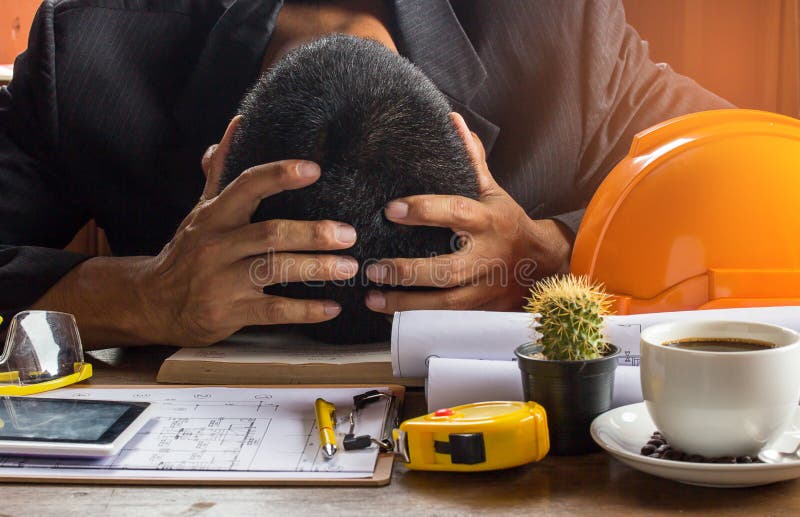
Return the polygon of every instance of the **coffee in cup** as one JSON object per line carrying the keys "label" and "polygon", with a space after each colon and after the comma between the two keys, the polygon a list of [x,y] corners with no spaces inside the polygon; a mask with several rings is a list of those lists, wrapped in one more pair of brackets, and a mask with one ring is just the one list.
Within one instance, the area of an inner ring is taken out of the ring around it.
{"label": "coffee in cup", "polygon": [[764,342],[755,340],[746,340],[734,338],[686,338],[664,343],[664,345],[689,350],[713,352],[741,352],[762,350],[776,347],[773,343]]}
{"label": "coffee in cup", "polygon": [[641,382],[646,407],[657,428],[672,446],[687,453],[710,457],[755,455],[771,439],[777,436],[788,424],[797,410],[800,399],[800,335],[789,329],[769,324],[719,321],[696,321],[660,324],[644,329],[641,334]]}

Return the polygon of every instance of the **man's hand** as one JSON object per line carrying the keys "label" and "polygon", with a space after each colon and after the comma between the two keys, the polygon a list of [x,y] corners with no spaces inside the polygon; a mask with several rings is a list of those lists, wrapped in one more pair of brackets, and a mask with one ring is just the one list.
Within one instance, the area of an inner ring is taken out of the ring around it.
{"label": "man's hand", "polygon": [[350,248],[357,238],[353,226],[331,221],[306,221],[272,220],[250,224],[252,215],[261,201],[284,190],[303,188],[317,181],[320,175],[320,167],[312,162],[288,160],[256,166],[244,172],[219,194],[218,183],[238,117],[230,125],[221,143],[208,151],[203,160],[206,184],[201,200],[181,224],[174,237],[152,261],[147,281],[146,296],[154,310],[147,317],[164,331],[158,342],[186,345],[204,345],[223,339],[244,326],[255,325],[320,322],[336,317],[342,308],[334,301],[298,300],[263,294],[262,287],[282,282],[346,280],[358,272],[358,263],[352,257],[329,255],[292,253],[297,250],[336,250]]}
{"label": "man's hand", "polygon": [[422,286],[440,289],[405,291],[401,290],[371,291],[366,298],[367,307],[375,311],[390,314],[396,311],[419,309],[455,309],[518,310],[523,304],[523,297],[534,280],[549,274],[567,271],[571,248],[569,231],[553,220],[531,220],[525,212],[494,180],[487,166],[484,149],[476,134],[470,132],[461,116],[453,112],[451,117],[464,142],[477,171],[479,200],[457,196],[422,195],[393,200],[384,210],[388,219],[399,224],[449,227],[459,236],[461,248],[452,254],[429,258],[403,258],[383,259],[367,267],[366,274],[372,281],[393,286]]}
{"label": "man's hand", "polygon": [[316,254],[301,254],[294,251],[337,250],[350,248],[356,241],[356,231],[351,225],[330,221],[301,221],[279,220],[251,223],[251,217],[261,200],[285,190],[302,188],[317,181],[321,171],[315,163],[289,160],[256,166],[244,172],[220,193],[218,185],[224,162],[238,119],[233,119],[220,144],[209,149],[203,160],[206,183],[201,199],[181,224],[175,235],[156,257],[96,257],[79,264],[50,289],[32,308],[64,311],[75,314],[85,343],[89,348],[137,344],[206,345],[227,337],[243,326],[294,323],[315,323],[335,318],[342,309],[336,302],[321,300],[297,300],[263,294],[262,287],[281,282],[345,280],[357,274],[358,264],[352,257]]}

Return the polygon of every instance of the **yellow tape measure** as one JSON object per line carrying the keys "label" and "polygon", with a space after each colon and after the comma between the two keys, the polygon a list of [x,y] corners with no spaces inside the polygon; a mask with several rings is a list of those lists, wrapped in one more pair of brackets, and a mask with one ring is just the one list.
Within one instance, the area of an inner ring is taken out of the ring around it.
{"label": "yellow tape measure", "polygon": [[393,431],[395,450],[404,460],[408,469],[439,471],[482,471],[509,468],[540,460],[549,452],[549,440],[545,408],[534,402],[518,402],[496,401],[470,404],[442,409],[433,413],[402,422],[399,428]]}

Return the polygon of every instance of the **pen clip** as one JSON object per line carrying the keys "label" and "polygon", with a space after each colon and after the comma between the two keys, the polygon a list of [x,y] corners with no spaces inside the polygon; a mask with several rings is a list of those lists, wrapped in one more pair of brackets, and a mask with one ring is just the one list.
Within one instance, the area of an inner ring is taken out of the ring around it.
{"label": "pen clip", "polygon": [[315,402],[315,413],[318,431],[320,438],[320,447],[326,460],[332,459],[337,450],[335,435],[336,430],[335,405],[322,398],[317,398]]}

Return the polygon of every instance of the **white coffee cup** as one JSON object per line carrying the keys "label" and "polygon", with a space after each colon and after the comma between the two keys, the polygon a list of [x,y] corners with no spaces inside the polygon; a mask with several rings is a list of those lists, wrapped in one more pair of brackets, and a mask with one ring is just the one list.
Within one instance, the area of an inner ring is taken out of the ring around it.
{"label": "white coffee cup", "polygon": [[[797,410],[800,399],[800,335],[792,330],[773,325],[757,323],[712,321],[662,323],[645,329],[641,332],[641,384],[647,409],[657,428],[672,446],[687,453],[713,457],[754,455],[771,439],[778,435],[788,424]],[[774,347],[751,351],[701,351],[664,345],[671,342],[704,338],[772,343]]]}

